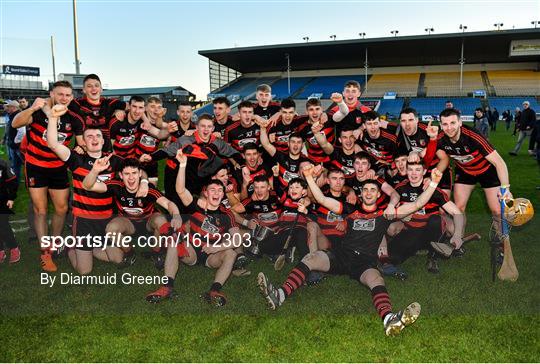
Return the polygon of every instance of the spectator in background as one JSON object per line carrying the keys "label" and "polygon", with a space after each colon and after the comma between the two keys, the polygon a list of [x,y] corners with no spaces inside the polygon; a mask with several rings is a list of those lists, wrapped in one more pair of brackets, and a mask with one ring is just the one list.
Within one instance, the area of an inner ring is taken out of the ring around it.
{"label": "spectator in background", "polygon": [[21,111],[27,109],[29,105],[29,104],[28,100],[24,97],[20,97],[18,100],[20,107]]}
{"label": "spectator in background", "polygon": [[515,136],[517,132],[519,125],[521,117],[521,111],[519,107],[516,107],[514,114],[514,130],[512,135]]}
{"label": "spectator in background", "polygon": [[484,114],[487,118],[489,123],[490,128],[492,131],[492,112],[489,107],[486,106],[484,110]]}
{"label": "spectator in background", "polygon": [[17,183],[19,183],[22,163],[22,160],[19,149],[20,143],[24,134],[24,130],[18,139],[18,143],[16,143],[17,137],[20,133],[16,128],[12,128],[12,123],[16,115],[21,111],[18,101],[10,100],[3,106],[7,114],[5,135],[4,136],[4,142],[7,147],[10,163],[14,171],[16,177]]}
{"label": "spectator in background", "polygon": [[509,109],[508,109],[503,112],[502,117],[506,124],[506,130],[507,132],[510,128],[513,118],[512,114]]}
{"label": "spectator in background", "polygon": [[536,134],[533,135],[533,131],[535,127],[536,121],[536,116],[534,110],[530,109],[530,104],[528,101],[524,101],[522,107],[523,105],[523,110],[520,117],[519,122],[517,126],[519,130],[518,142],[513,150],[508,153],[511,155],[516,156],[524,141],[529,135],[531,139],[529,146],[529,154],[533,155],[534,151],[530,149],[531,147],[531,142],[534,147],[533,138],[536,143]]}
{"label": "spectator in background", "polygon": [[491,118],[491,129],[492,131],[496,131],[496,125],[500,115],[496,108],[494,108],[493,111],[490,116]]}
{"label": "spectator in background", "polygon": [[489,121],[487,117],[484,113],[481,107],[475,109],[474,122],[474,127],[487,139],[488,139],[489,129]]}
{"label": "spectator in background", "polygon": [[452,101],[448,100],[445,103],[445,109],[449,109],[454,108],[453,103]]}
{"label": "spectator in background", "polygon": [[536,148],[538,129],[536,118],[536,113],[530,106],[530,101],[524,101],[522,105],[523,109],[521,115],[521,122],[526,125],[530,126],[532,130],[530,137],[528,151],[529,155],[534,156],[536,155]]}

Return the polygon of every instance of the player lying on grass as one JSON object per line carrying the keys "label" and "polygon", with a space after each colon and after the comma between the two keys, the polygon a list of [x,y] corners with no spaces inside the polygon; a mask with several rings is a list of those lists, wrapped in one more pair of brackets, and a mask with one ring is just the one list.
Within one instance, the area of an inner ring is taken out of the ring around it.
{"label": "player lying on grass", "polygon": [[[324,195],[312,177],[313,167],[310,166],[303,170],[307,182],[317,202],[337,214],[342,214],[347,216],[348,227],[346,235],[341,245],[325,251],[319,251],[306,255],[289,274],[284,284],[279,288],[275,287],[261,271],[258,276],[258,285],[270,308],[275,309],[281,305],[294,291],[302,286],[310,272],[314,270],[336,274],[345,274],[358,281],[370,289],[375,307],[383,322],[386,335],[394,335],[399,333],[407,326],[411,324],[417,319],[420,312],[420,305],[416,303],[411,304],[403,311],[393,313],[390,299],[383,278],[377,268],[377,251],[379,244],[385,240],[385,235],[390,222],[383,216],[383,211],[377,204],[377,200],[380,196],[381,192],[379,184],[373,180],[364,181],[361,192],[362,202],[355,205],[344,203]],[[428,202],[435,190],[442,175],[436,168],[432,173],[430,185],[418,198],[415,202],[401,204],[395,211],[398,216],[406,216],[420,209]]]}
{"label": "player lying on grass", "polygon": [[[118,212],[119,216],[113,218],[107,225],[105,229],[106,234],[115,237],[114,242],[119,241],[125,235],[147,236],[149,232],[158,237],[169,233],[169,229],[178,229],[183,225],[177,206],[166,198],[151,183],[148,187],[148,195],[138,198],[137,193],[141,183],[142,171],[138,160],[130,158],[124,160],[119,173],[121,180],[108,180],[102,183],[98,178],[99,174],[109,168],[112,155],[108,155],[95,161],[92,168],[83,181],[81,186],[88,191],[103,193],[109,192]],[[132,265],[135,260],[135,254],[132,246],[126,247],[122,246],[123,265]],[[172,217],[170,225],[164,215],[156,211],[155,203],[168,211]]]}
{"label": "player lying on grass", "polygon": [[201,296],[207,302],[216,306],[224,306],[227,300],[222,288],[231,274],[236,259],[235,244],[239,242],[236,247],[242,244],[242,237],[231,212],[223,207],[222,202],[225,195],[225,187],[221,181],[213,179],[204,184],[200,197],[196,200],[185,186],[187,158],[179,149],[176,158],[179,163],[179,171],[176,183],[177,192],[183,204],[187,207],[186,211],[189,215],[189,234],[184,228],[184,241],[180,244],[172,244],[167,247],[167,253],[165,261],[165,273],[167,280],[165,285],[147,295],[146,300],[152,303],[156,303],[173,296],[174,283],[179,267],[179,260],[183,263],[191,266],[197,264],[216,270],[215,276],[209,290]]}

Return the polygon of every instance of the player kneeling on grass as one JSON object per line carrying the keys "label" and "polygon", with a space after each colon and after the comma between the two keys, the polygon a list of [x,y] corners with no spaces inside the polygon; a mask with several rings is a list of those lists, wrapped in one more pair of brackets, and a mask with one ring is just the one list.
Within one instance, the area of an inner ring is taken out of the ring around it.
{"label": "player kneeling on grass", "polygon": [[[148,187],[148,192],[145,197],[138,197],[137,193],[141,184],[142,171],[138,160],[130,158],[124,160],[120,172],[121,181],[117,180],[108,180],[102,183],[98,178],[99,173],[109,168],[111,155],[95,160],[92,168],[81,184],[86,190],[101,193],[109,192],[111,194],[120,216],[115,217],[105,227],[106,235],[113,237],[113,242],[123,241],[122,236],[135,234],[139,237],[149,235],[146,233],[151,232],[157,237],[168,234],[171,229],[181,229],[182,221],[177,206],[161,194],[151,183]],[[136,259],[131,243],[128,247],[122,246],[123,254],[122,266],[132,265]],[[155,203],[167,210],[172,217],[170,225],[165,216],[156,211]],[[150,241],[141,241],[150,245]]]}
{"label": "player kneeling on grass", "polygon": [[[386,335],[394,335],[400,333],[405,327],[415,322],[420,313],[420,304],[412,303],[403,311],[393,313],[389,296],[383,278],[377,268],[377,250],[380,243],[385,240],[386,231],[390,223],[384,216],[384,212],[377,204],[377,200],[380,196],[381,192],[379,184],[373,180],[364,180],[361,191],[361,202],[356,205],[345,203],[324,195],[312,177],[313,168],[309,165],[303,172],[316,201],[335,213],[347,216],[348,224],[347,232],[342,244],[327,251],[317,251],[306,256],[289,274],[285,282],[281,288],[276,288],[271,284],[263,273],[258,274],[258,284],[271,309],[275,309],[279,306],[297,289],[302,286],[310,272],[314,270],[336,274],[345,274],[358,281],[370,289],[374,305],[383,322]],[[415,202],[403,204],[396,209],[396,213],[400,215],[407,215],[420,209],[428,202],[443,174],[435,169],[432,174],[432,181],[427,189],[418,198]]]}
{"label": "player kneeling on grass", "polygon": [[237,254],[234,250],[235,237],[241,237],[239,230],[235,223],[233,214],[222,205],[222,201],[225,195],[225,188],[222,182],[216,179],[212,179],[204,185],[200,196],[196,201],[190,192],[185,187],[187,159],[180,148],[176,157],[179,163],[179,170],[176,183],[177,192],[189,215],[190,232],[184,236],[185,240],[181,245],[176,244],[168,246],[165,262],[165,274],[167,278],[166,284],[155,291],[146,296],[147,301],[154,303],[173,296],[173,287],[179,264],[179,258],[185,264],[190,266],[198,264],[217,270],[209,291],[205,292],[202,296],[208,303],[218,306],[226,305],[226,297],[221,290],[223,286],[231,274]]}
{"label": "player kneeling on grass", "polygon": [[[122,261],[123,253],[118,247],[105,247],[100,244],[91,244],[86,237],[101,237],[102,240],[105,235],[105,228],[113,214],[113,200],[109,194],[90,191],[85,190],[82,185],[83,180],[93,167],[95,161],[109,154],[102,151],[104,143],[102,129],[87,127],[82,134],[85,147],[84,153],[80,154],[75,150],[70,149],[58,141],[58,121],[61,114],[65,113],[67,109],[56,105],[51,111],[48,118],[47,133],[47,143],[50,149],[68,166],[72,173],[73,193],[72,207],[73,213],[73,235],[82,239],[80,244],[68,249],[68,257],[74,269],[81,275],[89,274],[93,268],[93,257],[103,261],[118,263]],[[101,182],[114,178],[121,169],[123,158],[111,154],[108,168],[99,172],[97,177]],[[146,194],[142,187],[138,192]]]}
{"label": "player kneeling on grass", "polygon": [[[440,188],[437,188],[427,203],[419,210],[404,219],[401,231],[389,242],[388,246],[382,245],[379,252],[388,252],[390,262],[382,265],[383,274],[393,276],[402,279],[406,279],[406,273],[397,266],[413,255],[419,250],[428,249],[428,256],[427,267],[429,272],[438,273],[439,269],[433,244],[441,244],[451,246],[450,252],[444,256],[449,257],[454,249],[460,249],[462,244],[463,216],[459,209]],[[395,188],[400,197],[400,203],[414,202],[423,191],[424,187],[424,177],[427,170],[421,162],[408,162],[407,167],[407,173],[408,179],[398,184]],[[441,208],[453,217],[441,215]]]}

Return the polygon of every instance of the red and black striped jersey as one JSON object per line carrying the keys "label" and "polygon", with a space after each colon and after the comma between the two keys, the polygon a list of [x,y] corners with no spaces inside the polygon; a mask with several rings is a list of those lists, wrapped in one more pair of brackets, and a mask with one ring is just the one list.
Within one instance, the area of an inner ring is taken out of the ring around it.
{"label": "red and black striped jersey", "polygon": [[[174,133],[170,133],[170,143],[174,143],[177,139],[181,137],[185,134],[186,130],[182,129],[180,121],[170,121],[172,122],[176,122],[178,126],[178,130]],[[178,168],[178,163],[175,157],[170,157],[172,158],[167,158],[166,163],[166,168],[170,169],[175,170]],[[195,125],[192,121],[189,126],[188,130],[195,129]],[[158,148],[154,149],[151,153],[155,152]],[[159,146],[159,144],[156,145]]]}
{"label": "red and black striped jersey", "polygon": [[[186,211],[189,215],[190,227],[190,235],[197,234],[196,237],[201,239],[202,243],[217,243],[223,239],[223,234],[228,233],[230,229],[237,226],[232,212],[221,206],[216,210],[203,209],[198,205],[197,200],[193,200],[191,204],[186,207]],[[195,244],[194,248],[199,248]]]}
{"label": "red and black striped jersey", "polygon": [[408,178],[407,174],[403,175],[401,175],[396,169],[394,170],[386,170],[384,179],[393,187],[395,188],[398,184],[402,182]]}
{"label": "red and black striped jersey", "polygon": [[241,201],[244,206],[248,219],[256,219],[258,224],[271,228],[273,228],[277,226],[282,210],[280,201],[275,193],[271,192],[267,200],[259,200],[255,201],[250,197]]}
{"label": "red and black striped jersey", "polygon": [[108,180],[104,182],[112,195],[119,215],[129,218],[131,220],[138,221],[147,220],[156,210],[155,203],[159,198],[163,196],[160,191],[155,188],[153,184],[149,184],[149,189],[146,197],[136,197],[136,192],[132,193],[127,190],[123,181],[115,180]]}
{"label": "red and black striped jersey", "polygon": [[232,116],[228,115],[227,117],[227,121],[223,124],[221,124],[215,119],[215,115],[214,118],[214,132],[218,132],[220,133],[222,138],[226,137],[225,136],[225,130],[230,126],[235,123],[233,120]]}
{"label": "red and black striped jersey", "polygon": [[[72,208],[74,216],[90,219],[103,219],[111,217],[113,213],[113,198],[110,192],[101,193],[85,190],[82,184],[83,180],[90,171],[96,159],[86,154],[81,155],[72,151],[66,163],[72,174],[73,192]],[[102,182],[114,179],[121,168],[123,159],[117,155],[113,155],[109,160],[110,164],[109,168],[98,175],[98,180]],[[102,157],[108,155],[104,153]]]}
{"label": "red and black striped jersey", "polygon": [[[347,126],[351,126],[357,128],[361,126],[363,122],[362,115],[367,112],[372,110],[370,108],[361,104],[359,100],[353,105],[348,105],[349,112],[346,117],[337,124],[338,131]],[[339,107],[337,104],[333,103],[330,107],[328,111],[329,116],[333,116],[339,109]]]}
{"label": "red and black striped jersey", "polygon": [[110,137],[115,154],[125,158],[136,158],[136,144],[140,134],[140,130],[141,119],[133,124],[128,121],[127,118],[121,121],[113,117],[110,126]]}
{"label": "red and black striped jersey", "polygon": [[[407,227],[414,228],[421,228],[427,225],[427,222],[430,216],[440,214],[440,210],[449,200],[448,195],[437,187],[428,203],[412,215],[410,221],[404,221],[404,223]],[[408,180],[403,181],[395,187],[400,197],[400,203],[407,203],[416,201],[420,195],[424,192],[423,187],[423,183],[416,187],[412,186]]]}
{"label": "red and black striped jersey", "polygon": [[292,133],[296,132],[301,125],[307,121],[305,117],[303,118],[295,116],[290,124],[284,124],[281,117],[277,120],[276,125],[268,130],[268,135],[275,134],[275,141],[272,143],[276,149],[280,152],[287,153],[289,148],[288,143],[289,137]]}
{"label": "red and black striped jersey", "polygon": [[[317,222],[323,233],[323,234],[327,236],[340,237],[344,236],[346,230],[342,231],[336,229],[337,224],[344,224],[345,228],[348,225],[342,215],[337,214],[331,211],[322,205],[316,204],[314,208],[316,212],[317,218]],[[331,194],[328,186],[325,186],[322,191],[324,194],[326,196],[336,200],[342,203],[346,203],[346,195],[342,193],[337,197]]]}
{"label": "red and black striped jersey", "polygon": [[[427,124],[419,122],[415,134],[408,136],[401,130],[397,138],[397,145],[399,149],[403,149],[409,152],[422,153],[429,143],[430,139],[427,133]],[[429,171],[439,163],[439,159],[435,157],[433,159],[428,167]],[[444,134],[441,130],[438,137],[440,139]]]}
{"label": "red and black striped jersey", "polygon": [[[351,179],[353,180],[348,181],[349,183],[348,185],[354,190],[357,196],[359,202],[360,200],[361,202],[361,192],[363,181],[360,181],[356,178]],[[389,196],[384,193],[381,188],[381,195],[377,200],[377,206],[380,208],[385,209],[390,201]],[[381,177],[376,177],[376,181],[378,182],[381,187],[387,181]]]}
{"label": "red and black striped jersey", "polygon": [[225,133],[223,139],[239,152],[242,152],[245,145],[249,143],[255,143],[256,145],[260,145],[260,125],[254,124],[247,128],[241,125],[241,121],[238,121],[226,128]]}
{"label": "red and black striped jersey", "polygon": [[[331,159],[329,157],[320,146],[317,141],[311,129],[312,125],[307,121],[300,126],[298,131],[302,136],[307,143],[308,158],[317,163],[323,163],[328,161]],[[324,124],[323,128],[320,132],[325,134],[327,140],[330,144],[334,144],[335,140],[335,123],[328,114],[328,120]],[[307,115],[303,117],[307,119]]]}
{"label": "red and black striped jersey", "polygon": [[[46,115],[42,110],[38,110],[32,116],[32,122],[27,127],[26,133],[28,142],[25,158],[27,163],[44,168],[57,168],[64,167],[64,162],[60,160],[56,154],[47,146],[47,130],[48,120]],[[82,135],[83,131],[83,126],[81,117],[68,109],[67,113],[60,117],[58,124],[58,141],[64,145],[69,146],[73,135]]]}
{"label": "red and black striped jersey", "polygon": [[281,106],[280,108],[280,103],[278,102],[271,101],[267,107],[263,107],[257,103],[253,103],[254,110],[254,114],[260,116],[265,119],[268,119],[275,114],[275,113],[280,112]]}
{"label": "red and black striped jersey", "polygon": [[[231,192],[236,195],[239,191],[238,190],[238,184],[235,178],[231,176],[228,181],[228,183],[225,187],[232,186],[232,190]],[[224,197],[223,198],[221,203],[224,208],[228,210],[230,210],[232,207],[229,200],[228,195],[229,192],[226,192]]]}
{"label": "red and black striped jersey", "polygon": [[[298,213],[298,201],[295,201],[285,194],[279,199],[282,205],[281,216],[280,214],[279,221],[276,232],[280,232],[284,230],[292,228],[295,220]],[[301,228],[305,229],[307,225],[308,219],[308,215],[300,213],[296,226],[296,228]],[[312,211],[312,204],[307,208]]]}
{"label": "red and black striped jersey", "polygon": [[91,103],[85,95],[84,97],[75,99],[69,104],[68,108],[82,117],[84,126],[87,127],[97,128],[101,129],[104,137],[107,141],[109,138],[109,125],[116,110],[125,110],[126,106],[126,103],[117,99],[101,97],[98,104]]}
{"label": "red and black striped jersey", "polygon": [[380,129],[380,134],[378,138],[371,138],[365,130],[362,137],[356,142],[376,161],[377,169],[383,166],[388,166],[392,164],[397,149],[396,136],[388,132],[383,129]]}
{"label": "red and black striped jersey", "polygon": [[460,132],[460,136],[457,142],[453,143],[448,136],[445,135],[438,141],[437,148],[445,151],[447,155],[456,162],[456,167],[461,169],[464,172],[470,175],[477,176],[487,171],[491,164],[485,157],[494,152],[493,146],[478,132],[466,126],[462,126]]}
{"label": "red and black striped jersey", "polygon": [[[250,179],[251,181],[247,188],[248,194],[252,194],[254,190],[253,181],[255,177],[260,176],[266,176],[272,186],[273,182],[273,173],[271,167],[264,163],[262,163],[253,168],[246,165],[250,173]],[[235,173],[235,177],[238,183],[241,184],[243,180],[242,173],[242,169],[237,169],[233,172]]]}
{"label": "red and black striped jersey", "polygon": [[340,211],[342,216],[346,216],[347,224],[347,232],[342,243],[343,248],[359,253],[374,257],[376,257],[378,248],[391,222],[383,216],[384,209],[377,205],[375,211],[367,211],[359,204],[354,205],[347,203],[341,203]]}
{"label": "red and black striped jersey", "polygon": [[335,169],[341,170],[344,174],[346,180],[350,180],[354,178],[356,173],[354,167],[354,163],[355,155],[354,151],[349,156],[343,151],[342,147],[335,146],[333,151],[330,155],[330,160],[325,163],[325,166],[328,170]]}
{"label": "red and black striped jersey", "polygon": [[300,177],[300,164],[303,162],[309,162],[309,159],[302,155],[297,159],[292,159],[288,153],[284,153],[277,151],[273,158],[275,162],[279,163],[279,172],[278,181],[280,185],[281,191],[285,191],[289,183],[292,179]]}

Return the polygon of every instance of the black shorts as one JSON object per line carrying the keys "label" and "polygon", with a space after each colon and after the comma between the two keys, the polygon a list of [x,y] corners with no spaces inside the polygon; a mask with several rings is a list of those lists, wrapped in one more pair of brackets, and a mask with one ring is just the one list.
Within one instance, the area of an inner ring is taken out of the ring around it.
{"label": "black shorts", "polygon": [[324,252],[327,254],[330,261],[330,266],[329,273],[337,275],[349,275],[350,279],[359,280],[361,275],[367,270],[377,267],[377,257],[357,252],[341,247],[337,247]]}
{"label": "black shorts", "polygon": [[158,164],[157,162],[153,162],[153,163],[144,164],[143,163],[142,168],[147,174],[149,179],[150,178],[158,178]]}
{"label": "black shorts", "polygon": [[69,182],[68,178],[67,167],[51,168],[46,168],[33,165],[29,163],[25,163],[26,177],[26,188],[38,188],[47,187],[50,189],[65,189],[69,187]]}
{"label": "black shorts", "polygon": [[148,220],[130,220],[132,219],[128,220],[132,223],[135,229],[134,236],[135,237],[143,236],[147,236],[151,235],[147,227],[147,224]]}
{"label": "black shorts", "polygon": [[486,188],[499,187],[501,184],[499,179],[497,173],[496,169],[494,165],[490,165],[490,167],[483,173],[479,175],[475,176],[467,173],[461,169],[456,167],[456,178],[455,183],[470,185],[475,185],[480,182],[481,187]]}
{"label": "black shorts", "polygon": [[[99,236],[104,237],[107,224],[110,222],[110,218],[102,219],[89,219],[75,216],[73,217],[72,234],[76,237],[81,236],[85,236],[90,235],[91,237],[95,236]],[[96,246],[94,241],[91,245],[87,243],[86,239],[82,241],[83,245],[74,247],[79,250],[90,251],[94,248],[98,248],[102,246]]]}
{"label": "black shorts", "polygon": [[195,251],[197,256],[197,259],[195,264],[199,265],[206,266],[207,258],[208,260],[209,255],[203,251],[201,247],[194,248]]}

